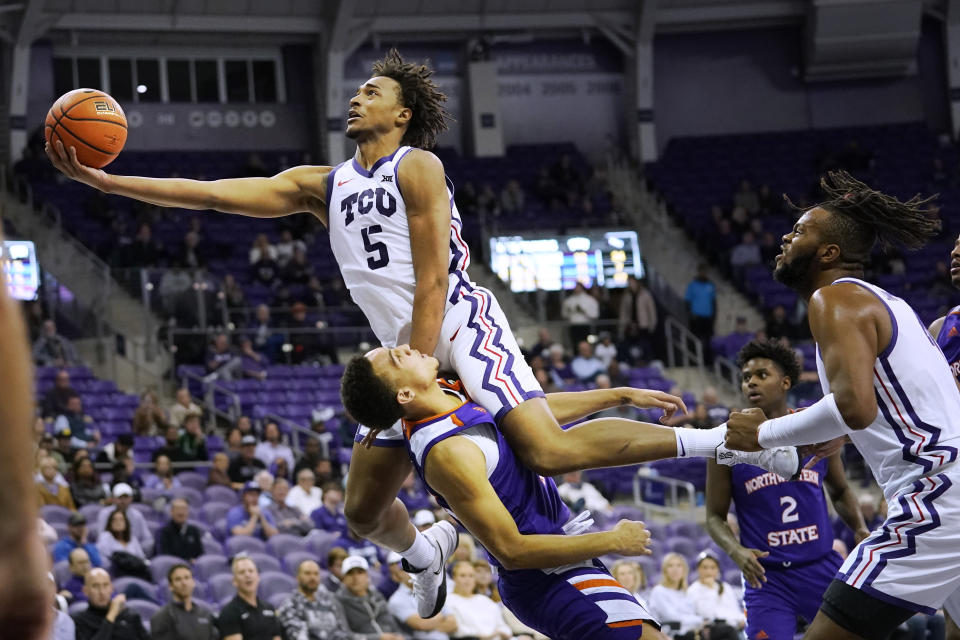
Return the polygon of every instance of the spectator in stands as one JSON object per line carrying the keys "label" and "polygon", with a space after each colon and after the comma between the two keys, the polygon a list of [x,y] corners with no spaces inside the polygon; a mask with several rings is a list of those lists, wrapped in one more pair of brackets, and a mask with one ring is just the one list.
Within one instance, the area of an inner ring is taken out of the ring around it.
{"label": "spectator in stands", "polygon": [[281,267],[285,266],[294,255],[295,251],[299,249],[305,252],[307,248],[305,243],[299,239],[295,239],[292,233],[289,229],[284,229],[281,233],[281,238],[279,242],[274,245],[276,252],[277,260]]}
{"label": "spectator in stands", "polygon": [[563,346],[558,343],[554,343],[549,349],[550,360],[547,364],[549,374],[556,385],[561,389],[568,383],[573,381],[575,377],[572,370],[566,360],[565,353]]}
{"label": "spectator in stands", "polygon": [[261,509],[258,503],[261,493],[260,486],[252,480],[244,486],[242,493],[242,502],[229,510],[226,517],[227,530],[233,535],[244,535],[256,537],[266,540],[279,533],[272,515]]}
{"label": "spectator in stands", "polygon": [[[865,491],[858,496],[859,507],[865,523],[866,529],[872,531],[878,528],[883,522],[885,518],[877,511],[877,497]],[[834,532],[834,537],[842,541],[848,549],[853,549],[857,543],[854,532],[844,523],[843,519],[839,517],[835,517],[833,522]]]}
{"label": "spectator in stands", "polygon": [[703,551],[697,559],[698,580],[688,587],[687,594],[693,602],[697,613],[701,616],[703,628],[708,629],[711,640],[739,640],[741,630],[745,627],[746,621],[744,607],[734,589],[719,579],[720,568],[718,559],[711,551]]}
{"label": "spectator in stands", "polygon": [[268,468],[269,472],[276,478],[283,478],[289,482],[291,475],[290,477],[289,467],[286,459],[277,457],[274,461]]}
{"label": "spectator in stands", "polygon": [[42,403],[42,413],[43,417],[48,418],[54,417],[66,411],[68,399],[77,393],[71,386],[70,373],[64,369],[57,371],[54,381],[54,386],[47,392]]}
{"label": "spectator in stands", "polygon": [[412,514],[422,509],[429,509],[431,505],[429,497],[424,489],[420,486],[420,482],[412,470],[404,480],[398,497],[404,504],[407,508],[408,512]]}
{"label": "spectator in stands", "polygon": [[193,402],[188,388],[184,387],[177,390],[175,400],[169,411],[169,424],[179,428],[188,414],[202,414],[202,408]]}
{"label": "spectator in stands", "polygon": [[352,555],[343,560],[343,584],[336,595],[344,610],[350,630],[356,634],[366,634],[366,637],[377,637],[381,640],[405,640],[406,636],[402,635],[399,625],[391,615],[383,595],[370,585],[369,564],[363,556]]}
{"label": "spectator in stands", "polygon": [[301,302],[297,302],[292,305],[290,317],[286,323],[287,328],[295,331],[290,334],[290,342],[293,347],[291,359],[294,364],[300,364],[310,360],[321,353],[327,356],[334,363],[338,362],[336,353],[332,345],[324,342],[317,334],[305,330],[314,330],[318,329],[318,323],[308,318],[306,305]]}
{"label": "spectator in stands", "polygon": [[131,455],[126,457],[114,463],[112,468],[111,489],[122,483],[129,485],[133,491],[133,495],[134,501],[140,501],[143,485],[136,468],[134,459]]}
{"label": "spectator in stands", "polygon": [[486,182],[482,184],[477,196],[476,204],[479,213],[486,216],[488,220],[492,221],[500,216],[501,211],[498,197],[490,183]]}
{"label": "spectator in stands", "polygon": [[59,471],[59,466],[54,458],[47,456],[40,460],[40,477],[36,483],[39,505],[57,505],[75,511],[76,507],[68,485],[62,481]]}
{"label": "spectator in stands", "polygon": [[76,625],[76,640],[100,640],[106,638],[113,640],[147,640],[149,637],[137,612],[126,607],[126,596],[122,594],[113,595],[113,586],[110,576],[105,570],[96,568],[89,571],[86,575],[83,590],[88,600],[89,606],[84,610],[72,615]]}
{"label": "spectator in stands", "polygon": [[214,455],[213,462],[208,475],[208,486],[224,486],[236,488],[230,478],[229,473],[230,460],[228,455],[224,452],[219,452]]}
{"label": "spectator in stands", "polygon": [[265,467],[269,466],[278,458],[282,458],[287,461],[288,468],[293,468],[294,464],[293,453],[289,446],[281,442],[281,435],[278,424],[274,421],[268,421],[264,429],[264,440],[256,446],[254,456],[262,462],[263,462]]}
{"label": "spectator in stands", "polygon": [[93,419],[84,413],[82,400],[79,395],[73,395],[68,399],[66,410],[54,420],[54,433],[70,432],[72,444],[76,447],[93,447],[100,441],[100,433],[93,425]]}
{"label": "spectator in stands", "polygon": [[51,366],[62,367],[79,365],[80,361],[71,342],[57,332],[56,323],[49,319],[42,324],[41,336],[33,343],[33,360],[39,366]]}
{"label": "spectator in stands", "polygon": [[447,608],[456,620],[457,624],[456,637],[482,637],[494,640],[506,640],[512,637],[512,632],[504,619],[500,607],[487,596],[475,593],[476,579],[476,572],[472,562],[460,561],[453,566],[454,591],[447,597]]}
{"label": "spectator in stands", "polygon": [[87,519],[82,513],[77,512],[70,515],[68,520],[67,537],[61,539],[53,546],[52,555],[54,563],[69,559],[70,553],[77,548],[86,551],[88,560],[95,567],[103,566],[99,552],[94,544],[88,541]]}
{"label": "spectator in stands", "polygon": [[271,490],[271,503],[266,509],[273,518],[280,533],[304,536],[312,530],[313,526],[312,520],[296,507],[290,506],[286,503],[290,490],[289,482],[284,477],[276,477]]}
{"label": "spectator in stands", "polygon": [[315,483],[322,488],[329,482],[340,483],[342,478],[339,468],[334,468],[331,461],[328,457],[321,456],[318,460],[313,470],[316,478]]}
{"label": "spectator in stands", "polygon": [[215,380],[232,380],[234,375],[238,373],[242,365],[240,357],[235,354],[231,348],[228,336],[221,332],[215,337],[213,345],[208,350],[204,360],[207,374],[203,379],[206,384]]}
{"label": "spectator in stands", "polygon": [[150,631],[152,640],[217,640],[219,636],[216,625],[216,618],[210,610],[194,602],[193,595],[196,586],[191,567],[187,564],[176,564],[166,573],[172,600],[151,617]]}
{"label": "spectator in stands", "polygon": [[[100,532],[97,539],[97,546],[102,558],[109,558],[113,572],[118,575],[132,575],[150,580],[149,573],[145,574],[146,566],[144,562],[146,555],[137,538],[132,534],[130,521],[127,513],[118,508],[109,511],[105,529]],[[126,557],[131,555],[134,559]]]}
{"label": "spectator in stands", "polygon": [[[658,319],[656,303],[647,285],[646,279],[637,280],[631,277],[631,281],[635,283],[632,292],[632,306],[630,310],[629,322],[634,323],[639,331],[640,342],[644,352],[644,360],[652,360],[652,344],[657,331]],[[621,308],[620,336],[623,336],[629,323],[625,323],[624,309]]]}
{"label": "spectator in stands", "polygon": [[598,343],[593,348],[595,357],[600,360],[604,367],[605,371],[609,369],[611,363],[615,361],[617,356],[617,347],[612,341],[612,337],[609,331],[600,331]]}
{"label": "spectator in stands", "polygon": [[95,471],[92,460],[87,457],[75,460],[72,466],[72,474],[71,491],[75,505],[80,508],[88,504],[105,504],[108,498],[104,485],[99,480]]}
{"label": "spectator in stands", "polygon": [[519,183],[516,179],[512,179],[507,182],[500,195],[500,204],[503,211],[508,214],[512,214],[523,213],[525,206],[525,194]]}
{"label": "spectator in stands", "polygon": [[675,427],[683,427],[697,429],[710,429],[712,426],[707,406],[699,401],[691,412],[684,414],[677,414],[663,421],[664,425]]}
{"label": "spectator in stands", "polygon": [[254,350],[252,340],[248,337],[243,337],[240,342],[241,346],[240,349],[241,369],[244,377],[260,380],[266,379],[269,362],[265,355]]}
{"label": "spectator in stands", "polygon": [[140,403],[134,413],[133,420],[133,433],[137,435],[152,435],[163,432],[167,425],[167,417],[158,403],[156,395],[152,390],[147,390],[142,393],[140,397]]}
{"label": "spectator in stands", "polygon": [[[246,306],[245,294],[242,287],[236,280],[233,274],[229,273],[224,275],[222,283],[218,295],[220,302],[226,309],[229,315],[230,319],[236,323],[241,319],[239,312]],[[247,317],[243,317],[244,321]]]}
{"label": "spectator in stands", "polygon": [[649,597],[649,592],[646,577],[642,568],[638,563],[628,560],[620,560],[615,562],[610,572],[616,581],[645,605]]}
{"label": "spectator in stands", "polygon": [[599,302],[587,292],[583,284],[579,282],[575,286],[572,294],[565,299],[561,308],[562,317],[570,323],[569,328],[571,343],[576,344],[585,339],[592,329],[592,325],[599,317]]}
{"label": "spectator in stands", "polygon": [[236,483],[246,483],[252,480],[258,471],[266,469],[266,464],[261,460],[257,458],[255,454],[257,443],[255,436],[251,435],[244,435],[241,441],[241,451],[239,456],[230,463],[228,472],[231,482]]}
{"label": "spectator in stands", "polygon": [[254,481],[259,487],[261,492],[258,500],[258,504],[262,510],[267,508],[272,502],[271,492],[274,481],[274,477],[268,470],[260,470],[254,477]]}
{"label": "spectator in stands", "polygon": [[271,261],[276,262],[278,258],[278,253],[276,248],[269,241],[266,234],[260,233],[255,238],[249,253],[249,265],[254,266],[260,262],[265,258]]}
{"label": "spectator in stands", "polygon": [[322,506],[309,515],[317,527],[324,530],[338,532],[345,536],[348,529],[346,519],[342,511],[343,489],[339,484],[329,482],[322,487]]}
{"label": "spectator in stands", "polygon": [[276,256],[275,249],[267,243],[265,234],[260,234],[257,238],[258,243],[262,237],[263,243],[266,243],[265,247],[255,245],[250,253],[251,257],[251,274],[254,280],[264,286],[272,286],[278,279],[280,272],[279,266],[276,260]]}
{"label": "spectator in stands", "polygon": [[473,564],[476,574],[476,584],[474,592],[488,596],[495,602],[501,602],[498,586],[493,579],[492,569],[488,561],[484,559],[476,559]]}
{"label": "spectator in stands", "polygon": [[734,207],[741,207],[749,214],[754,214],[758,212],[760,208],[759,196],[748,179],[741,180],[737,190],[733,197],[733,203]]}
{"label": "spectator in stands", "polygon": [[756,337],[755,333],[749,330],[746,318],[739,315],[736,319],[735,327],[733,332],[722,338],[722,345],[719,347],[725,357],[731,358],[735,358],[737,353],[748,343]]}
{"label": "spectator in stands", "polygon": [[158,532],[156,541],[157,555],[162,554],[176,556],[188,561],[193,562],[204,553],[204,548],[202,543],[203,533],[197,526],[188,522],[190,511],[189,503],[183,498],[174,498],[170,504],[170,519]]}
{"label": "spectator in stands", "polygon": [[200,235],[196,232],[192,231],[188,231],[184,236],[182,243],[173,259],[176,264],[188,269],[197,269],[205,264],[205,256],[207,252],[201,245]]}
{"label": "spectator in stands", "polygon": [[772,339],[787,338],[791,340],[797,338],[797,327],[791,322],[783,305],[776,305],[771,311],[766,320],[765,328],[768,338]]}
{"label": "spectator in stands", "polygon": [[256,596],[260,578],[257,566],[251,558],[245,555],[238,555],[232,562],[233,583],[237,590],[237,594],[220,612],[218,623],[221,640],[281,640],[283,632],[282,627],[273,607]]}
{"label": "spectator in stands", "polygon": [[199,413],[195,413],[186,415],[183,424],[184,432],[178,436],[177,444],[179,451],[179,462],[196,462],[209,460],[209,456],[206,445],[206,440],[201,423],[201,417]]}
{"label": "spectator in stands", "polygon": [[778,194],[774,194],[768,184],[762,184],[759,189],[758,196],[759,212],[768,215],[774,215],[782,213],[783,207],[783,200],[782,196]]}
{"label": "spectator in stands", "polygon": [[128,433],[123,433],[118,435],[115,441],[104,446],[97,455],[96,460],[97,463],[114,464],[132,456],[132,451],[134,443],[133,435]]}
{"label": "spectator in stands", "polygon": [[183,456],[179,444],[179,429],[170,424],[164,433],[164,442],[163,446],[155,450],[152,455],[154,463],[161,456],[166,456],[173,462],[179,462],[183,461]]}
{"label": "spectator in stands", "polygon": [[321,419],[318,411],[314,411],[311,417],[311,429],[318,437],[307,437],[302,443],[303,452],[296,462],[294,468],[294,474],[297,475],[301,469],[314,469],[318,461],[326,457],[323,453],[324,445],[328,452],[335,447],[334,434],[326,430],[325,421]]}
{"label": "spectator in stands", "polygon": [[299,588],[278,608],[277,615],[283,627],[285,637],[289,640],[310,640],[314,638],[324,638],[330,640],[354,640],[355,636],[351,631],[340,601],[321,584],[321,573],[319,565],[310,559],[299,563],[296,576]]}
{"label": "spectator in stands", "polygon": [[160,491],[169,499],[173,496],[173,490],[182,487],[181,482],[174,476],[171,464],[171,460],[165,455],[161,455],[156,458],[154,473],[148,475],[144,483],[144,487],[150,489]]}
{"label": "spectator in stands", "polygon": [[436,518],[432,510],[428,509],[421,509],[413,514],[412,522],[417,529],[422,532],[429,528],[437,522]]}
{"label": "spectator in stands", "polygon": [[591,382],[600,374],[604,372],[606,368],[601,360],[594,355],[592,345],[584,339],[577,344],[578,354],[570,363],[570,368],[576,379],[579,383],[583,384]]}
{"label": "spectator in stands", "polygon": [[328,574],[323,581],[323,585],[331,594],[336,594],[342,585],[342,563],[349,555],[343,547],[332,546],[327,555],[327,565]]}
{"label": "spectator in stands", "polygon": [[781,250],[779,241],[776,235],[771,232],[764,232],[761,236],[759,247],[762,263],[771,269],[774,267],[775,259]]}
{"label": "spectator in stands", "polygon": [[284,336],[275,332],[269,308],[266,304],[259,304],[255,311],[255,320],[251,326],[254,348],[259,352],[265,353],[267,357],[270,361],[276,361],[281,352],[279,352],[284,342]]}
{"label": "spectator in stands", "polygon": [[361,537],[348,527],[346,533],[334,542],[335,546],[340,546],[346,549],[351,556],[363,556],[372,568],[379,569],[385,556],[385,552],[373,542]]}
{"label": "spectator in stands", "polygon": [[241,436],[252,435],[256,435],[252,421],[250,417],[246,415],[241,415],[236,421],[235,426],[240,432]]}
{"label": "spectator in stands", "polygon": [[555,343],[548,328],[544,327],[540,327],[538,330],[538,341],[534,344],[529,353],[531,359],[538,356],[545,360],[549,358],[549,349]]}
{"label": "spectator in stands", "polygon": [[[83,590],[85,576],[91,570],[92,566],[90,557],[84,548],[77,547],[68,553],[68,568],[70,576],[61,587],[59,594],[66,599],[68,603],[81,602],[85,602],[87,597]],[[99,558],[99,551],[96,556]]]}
{"label": "spectator in stands", "polygon": [[741,241],[732,249],[729,261],[734,274],[738,279],[742,278],[746,267],[754,265],[761,264],[762,260],[760,249],[756,242],[754,234],[750,230],[743,233]]}
{"label": "spectator in stands", "polygon": [[[685,300],[689,317],[689,327],[692,333],[703,341],[706,352],[710,351],[709,346],[714,330],[714,325],[716,314],[716,288],[713,282],[707,277],[707,264],[701,263],[697,268],[697,276],[688,284],[685,294]],[[712,362],[712,353],[707,353],[708,361]]]}
{"label": "spectator in stands", "polygon": [[309,262],[305,248],[297,247],[288,263],[281,270],[281,278],[286,284],[306,285],[310,278],[314,276],[314,266]]}
{"label": "spectator in stands", "polygon": [[689,567],[685,558],[680,554],[671,552],[664,556],[661,565],[661,581],[651,590],[648,611],[665,626],[669,625],[671,637],[686,640],[694,640],[702,626],[702,619],[696,610],[695,604],[687,594]]}
{"label": "spectator in stands", "polygon": [[52,573],[48,573],[49,582],[51,589],[51,602],[54,612],[49,635],[49,640],[75,640],[76,636],[75,625],[72,618],[67,613],[67,605],[66,598],[60,597],[57,593],[57,588],[56,581]]}
{"label": "spectator in stands", "polygon": [[[315,485],[315,476],[312,470],[308,468],[301,468],[296,475],[297,484],[289,490],[286,500],[286,504],[299,510],[301,514],[311,514],[317,509],[322,507],[322,490]],[[307,440],[309,443],[312,439]]]}
{"label": "spectator in stands", "polygon": [[712,385],[705,388],[701,397],[701,402],[706,408],[709,419],[709,426],[706,428],[711,428],[719,425],[727,421],[730,411],[727,407],[721,404],[718,397],[716,389]]}
{"label": "spectator in stands", "polygon": [[129,524],[128,530],[134,539],[139,542],[139,546],[147,553],[151,553],[154,547],[154,538],[150,528],[144,516],[139,510],[130,508],[133,501],[134,490],[129,484],[121,483],[114,486],[113,491],[115,510],[107,509],[101,509],[97,520],[97,530],[102,531],[107,530],[108,520],[114,511],[119,511],[125,515],[125,519]]}
{"label": "spectator in stands", "polygon": [[561,497],[570,507],[574,513],[586,510],[600,514],[612,512],[612,507],[608,500],[591,483],[583,481],[581,471],[576,471],[564,474],[562,483],[557,487]]}
{"label": "spectator in stands", "polygon": [[154,267],[166,256],[166,252],[160,244],[153,239],[151,225],[142,222],[139,226],[136,235],[132,242],[123,247],[120,252],[119,261],[121,267]]}
{"label": "spectator in stands", "polygon": [[402,558],[398,553],[392,552],[387,559],[391,580],[398,585],[397,589],[390,597],[388,601],[388,610],[395,619],[400,622],[402,631],[407,634],[414,640],[449,640],[449,634],[457,631],[457,625],[456,618],[443,610],[433,618],[425,619],[419,616],[416,600],[412,590],[412,578],[403,570],[401,562]]}

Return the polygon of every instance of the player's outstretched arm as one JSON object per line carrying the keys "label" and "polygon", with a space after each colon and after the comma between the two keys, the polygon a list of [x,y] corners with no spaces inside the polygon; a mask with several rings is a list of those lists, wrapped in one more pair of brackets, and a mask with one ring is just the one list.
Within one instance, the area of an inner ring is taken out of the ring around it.
{"label": "player's outstretched arm", "polygon": [[766,582],[765,570],[757,559],[768,556],[769,552],[756,549],[749,549],[741,545],[728,524],[727,518],[731,501],[731,467],[719,465],[713,460],[707,460],[706,505],[706,530],[714,541],[731,557],[741,570],[747,582],[754,588],[761,588],[761,583]]}
{"label": "player's outstretched arm", "polygon": [[642,408],[661,408],[665,413],[661,420],[671,418],[679,409],[679,413],[687,413],[687,407],[681,398],[661,391],[623,387],[610,389],[599,389],[576,392],[562,392],[546,394],[546,400],[559,425],[567,424],[609,408],[627,405]]}
{"label": "player's outstretched arm", "polygon": [[583,561],[611,553],[626,555],[641,555],[650,553],[647,547],[650,536],[643,523],[621,520],[613,530],[579,535],[525,535],[520,533],[512,517],[487,479],[484,455],[478,446],[461,436],[446,439],[434,446],[429,455],[425,469],[427,482],[443,496],[456,516],[481,543],[507,569],[550,568]]}
{"label": "player's outstretched arm", "polygon": [[46,154],[56,168],[69,177],[106,193],[124,196],[161,206],[199,210],[208,209],[256,217],[278,217],[300,212],[310,212],[323,218],[326,210],[326,178],[330,171],[329,167],[304,166],[292,168],[268,178],[258,177],[202,181],[179,178],[154,178],[114,175],[79,164],[75,148],[66,149],[59,140],[45,146]]}

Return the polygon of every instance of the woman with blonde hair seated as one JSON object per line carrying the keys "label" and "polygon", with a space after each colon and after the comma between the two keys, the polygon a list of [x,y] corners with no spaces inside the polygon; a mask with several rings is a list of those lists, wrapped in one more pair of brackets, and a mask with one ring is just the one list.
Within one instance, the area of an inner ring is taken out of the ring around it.
{"label": "woman with blonde hair seated", "polygon": [[677,640],[695,640],[702,625],[702,618],[697,612],[694,603],[687,594],[689,566],[685,558],[677,553],[668,553],[663,558],[661,566],[661,581],[651,590],[648,610],[656,617],[662,626],[662,632]]}
{"label": "woman with blonde hair seated", "polygon": [[642,567],[638,563],[628,560],[619,560],[612,566],[611,573],[616,580],[626,589],[640,600],[642,604],[648,603],[649,595],[649,590],[646,577]]}
{"label": "woman with blonde hair seated", "polygon": [[483,638],[491,640],[507,640],[514,635],[504,619],[501,607],[487,596],[475,593],[476,585],[476,571],[472,562],[460,560],[453,565],[454,591],[447,596],[446,608],[457,620],[457,630],[450,637],[455,638]]}

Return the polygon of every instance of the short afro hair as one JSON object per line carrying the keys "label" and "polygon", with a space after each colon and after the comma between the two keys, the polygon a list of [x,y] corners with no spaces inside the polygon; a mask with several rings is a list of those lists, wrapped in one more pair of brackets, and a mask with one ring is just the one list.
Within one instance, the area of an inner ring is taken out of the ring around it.
{"label": "short afro hair", "polygon": [[794,351],[777,340],[752,340],[739,351],[736,363],[738,368],[742,369],[748,361],[754,358],[765,358],[773,361],[790,380],[792,386],[798,382],[801,371],[799,362]]}
{"label": "short afro hair", "polygon": [[403,417],[403,410],[396,397],[396,390],[376,375],[370,360],[363,356],[355,356],[348,362],[341,380],[341,398],[345,409],[352,419],[373,430],[386,430]]}

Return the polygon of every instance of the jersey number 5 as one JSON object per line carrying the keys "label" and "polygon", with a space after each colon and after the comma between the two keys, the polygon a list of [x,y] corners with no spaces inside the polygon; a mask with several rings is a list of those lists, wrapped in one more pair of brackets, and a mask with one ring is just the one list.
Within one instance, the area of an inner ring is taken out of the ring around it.
{"label": "jersey number 5", "polygon": [[376,258],[372,255],[367,259],[368,266],[372,271],[386,266],[389,262],[389,258],[386,244],[380,241],[371,241],[371,236],[382,231],[381,225],[371,225],[371,226],[363,228],[361,232],[365,250],[371,254],[376,254]]}
{"label": "jersey number 5", "polygon": [[782,523],[789,523],[799,521],[799,515],[796,514],[797,502],[793,497],[787,496],[782,496],[780,499],[780,504],[785,507],[782,514]]}

